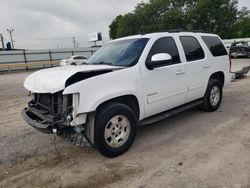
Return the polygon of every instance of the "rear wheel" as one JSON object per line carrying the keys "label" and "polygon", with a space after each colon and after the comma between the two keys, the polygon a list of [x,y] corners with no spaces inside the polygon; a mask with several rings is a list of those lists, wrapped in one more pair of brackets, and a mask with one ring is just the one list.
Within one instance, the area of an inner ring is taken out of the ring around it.
{"label": "rear wheel", "polygon": [[132,109],[125,105],[120,103],[111,103],[102,107],[98,110],[96,115],[95,130],[95,143],[96,147],[104,156],[109,157],[115,157],[127,151],[130,147],[135,139],[137,119]]}
{"label": "rear wheel", "polygon": [[74,62],[70,64],[76,66],[76,63]]}
{"label": "rear wheel", "polygon": [[205,95],[203,99],[203,102],[202,107],[205,111],[210,112],[212,112],[218,109],[221,103],[222,99],[223,92],[222,87],[222,83],[218,80],[214,79],[210,79],[208,85]]}

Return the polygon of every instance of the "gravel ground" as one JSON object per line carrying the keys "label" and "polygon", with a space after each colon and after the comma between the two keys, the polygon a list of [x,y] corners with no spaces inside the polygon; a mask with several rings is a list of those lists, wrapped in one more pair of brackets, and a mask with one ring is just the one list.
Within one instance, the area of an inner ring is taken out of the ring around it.
{"label": "gravel ground", "polygon": [[[94,149],[87,146],[81,147],[75,147],[58,137],[56,141],[57,151],[55,150],[53,136],[40,133],[27,125],[21,117],[20,112],[28,102],[27,92],[21,84],[29,73],[0,74],[0,111],[1,117],[0,124],[1,128],[0,133],[0,187],[136,187],[140,188],[157,187],[214,187],[218,188],[222,187],[249,188],[250,184],[250,77],[230,83],[224,90],[224,98],[220,109],[213,113],[207,113],[197,110],[193,110],[182,113],[153,125],[139,128],[135,142],[129,151],[121,156],[113,159],[105,158]],[[234,60],[234,69],[238,70],[243,66],[250,66],[250,60]]]}

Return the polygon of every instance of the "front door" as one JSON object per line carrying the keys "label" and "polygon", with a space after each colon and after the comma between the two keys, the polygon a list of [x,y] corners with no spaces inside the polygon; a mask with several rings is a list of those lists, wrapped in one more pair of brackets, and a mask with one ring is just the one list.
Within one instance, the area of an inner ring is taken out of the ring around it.
{"label": "front door", "polygon": [[175,41],[172,37],[162,37],[164,38],[157,39],[153,45],[148,55],[147,60],[151,60],[152,56],[159,53],[166,53],[170,54],[172,58],[172,62],[170,64],[151,70],[145,69],[142,73],[142,77],[144,86],[145,98],[145,118],[155,114],[165,111],[183,104],[186,102],[187,94],[186,70],[185,65],[181,61],[177,47]]}

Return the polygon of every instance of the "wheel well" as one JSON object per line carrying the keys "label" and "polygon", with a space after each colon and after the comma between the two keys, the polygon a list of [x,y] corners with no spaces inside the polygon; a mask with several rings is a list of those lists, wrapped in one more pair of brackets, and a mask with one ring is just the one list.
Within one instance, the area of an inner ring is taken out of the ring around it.
{"label": "wheel well", "polygon": [[225,78],[224,74],[221,70],[220,72],[213,73],[210,77],[210,79],[215,79],[221,81],[222,85],[223,86],[224,86]]}
{"label": "wheel well", "polygon": [[97,108],[97,110],[101,108],[108,103],[115,102],[121,103],[127,105],[129,107],[135,112],[137,119],[139,119],[140,112],[139,108],[139,104],[137,98],[133,95],[126,95],[118,97],[117,97],[104,102],[100,104]]}

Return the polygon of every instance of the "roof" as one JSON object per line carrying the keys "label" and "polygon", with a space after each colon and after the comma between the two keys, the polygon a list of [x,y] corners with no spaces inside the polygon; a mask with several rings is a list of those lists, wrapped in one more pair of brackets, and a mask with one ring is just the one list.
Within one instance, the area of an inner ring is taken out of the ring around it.
{"label": "roof", "polygon": [[167,31],[161,31],[152,33],[142,34],[135,35],[129,36],[124,37],[113,40],[113,41],[117,41],[131,39],[148,38],[158,37],[160,35],[165,36],[167,33],[169,36],[182,35],[196,35],[200,36],[203,35],[218,36],[215,34],[202,32],[196,31],[198,32],[194,31],[180,31],[171,30]]}

